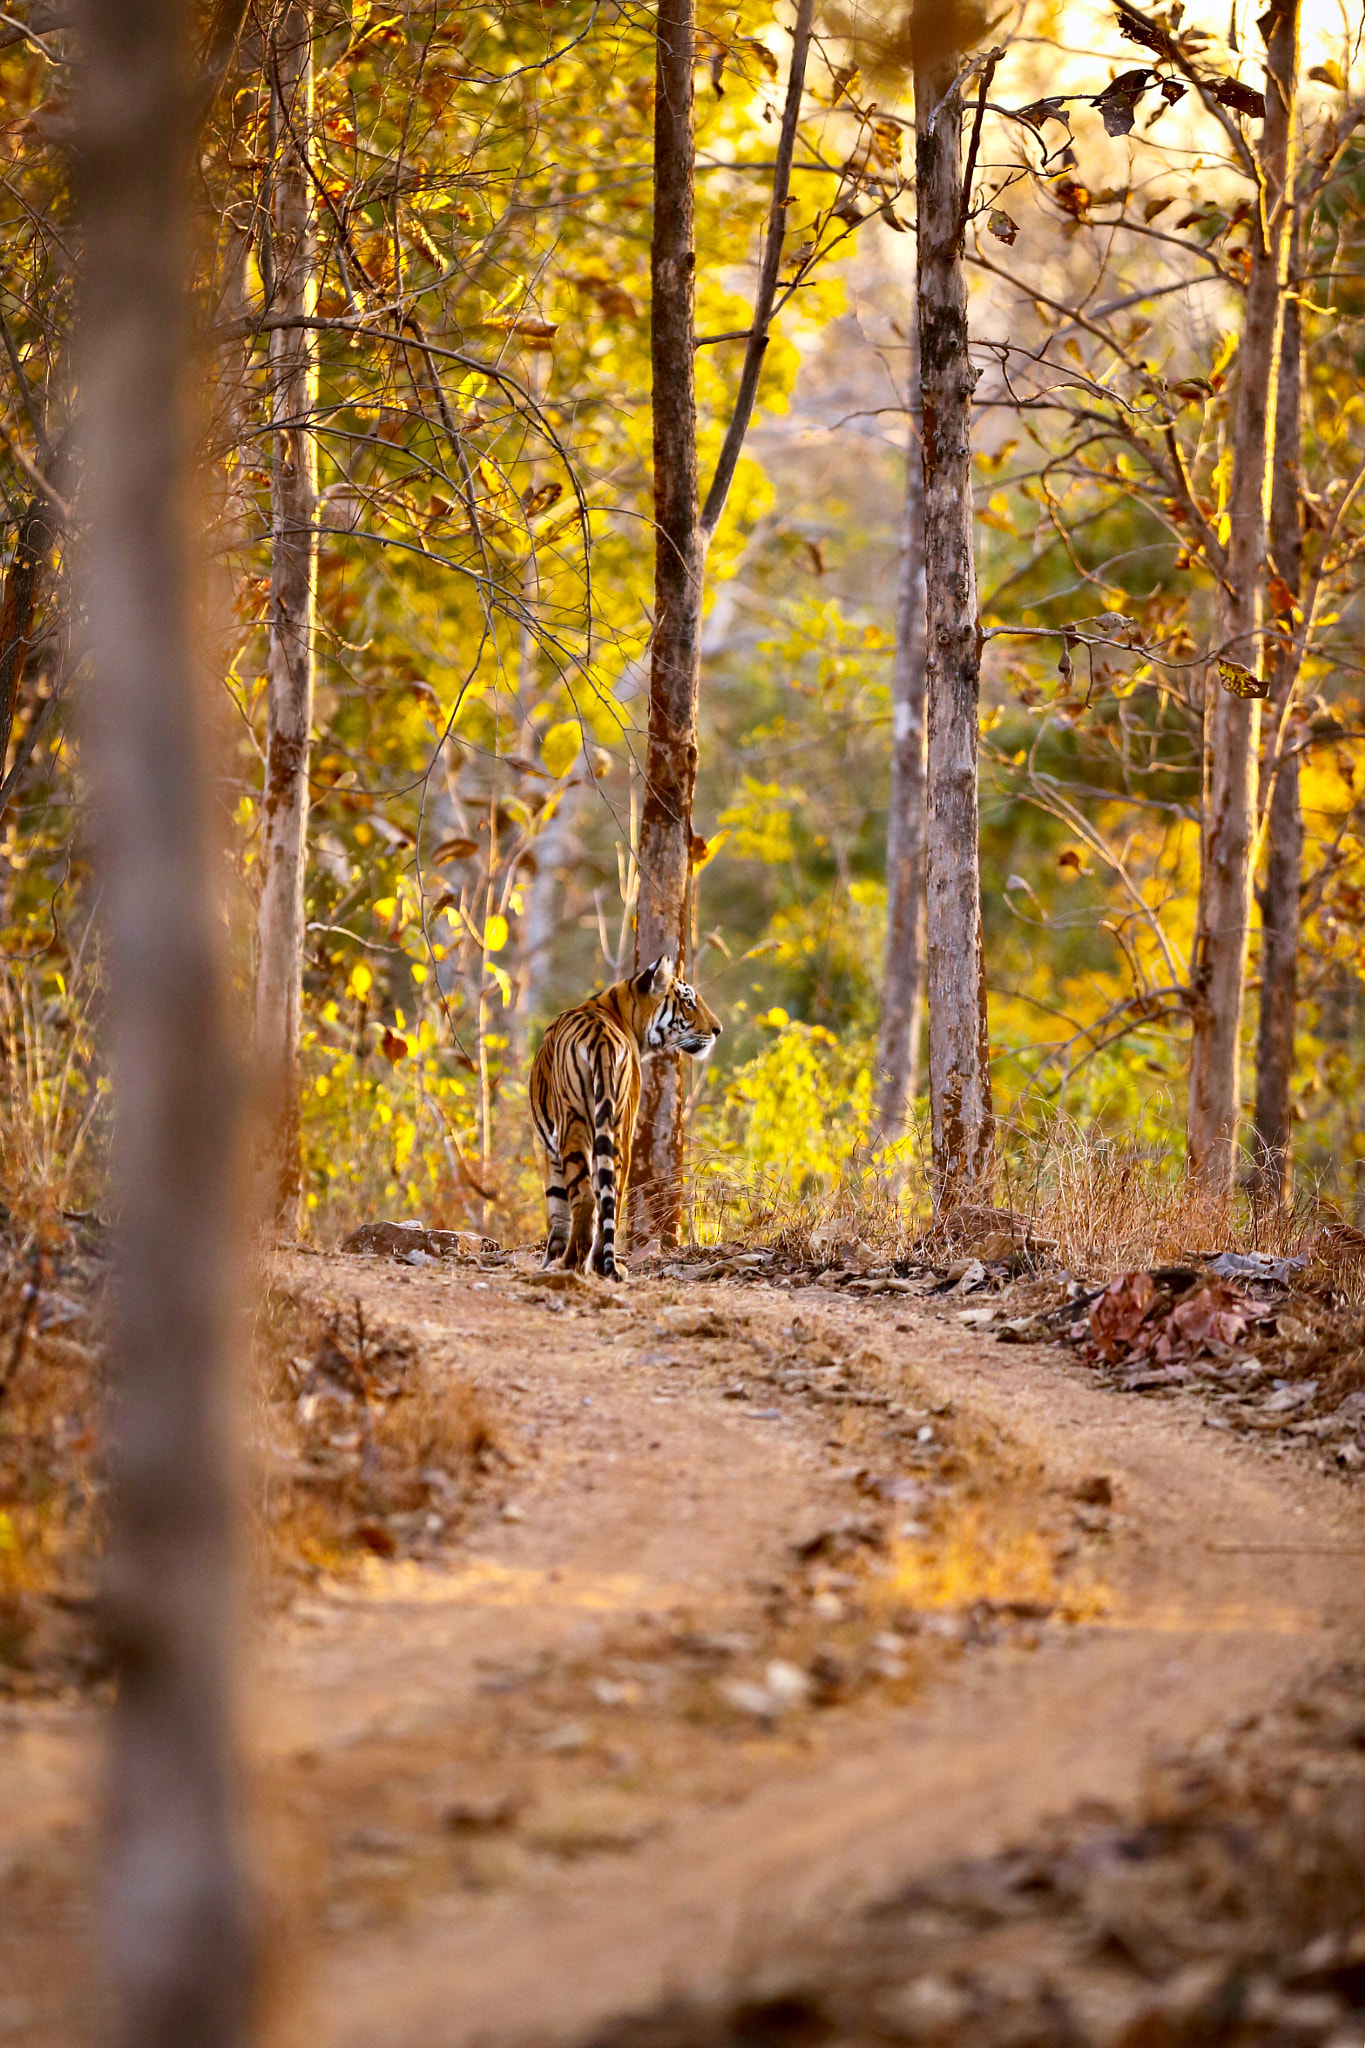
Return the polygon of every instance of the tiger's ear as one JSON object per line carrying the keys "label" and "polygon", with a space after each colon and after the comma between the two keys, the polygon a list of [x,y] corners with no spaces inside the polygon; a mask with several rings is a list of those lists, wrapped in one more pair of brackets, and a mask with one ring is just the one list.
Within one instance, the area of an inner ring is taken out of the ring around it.
{"label": "tiger's ear", "polygon": [[633,977],[632,985],[642,996],[652,996],[662,993],[670,984],[673,978],[674,964],[672,955],[663,954]]}

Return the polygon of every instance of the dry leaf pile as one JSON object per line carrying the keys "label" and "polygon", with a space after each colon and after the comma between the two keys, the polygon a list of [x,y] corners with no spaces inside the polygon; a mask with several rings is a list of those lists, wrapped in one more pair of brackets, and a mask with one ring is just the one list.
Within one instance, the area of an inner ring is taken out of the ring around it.
{"label": "dry leaf pile", "polygon": [[1146,1360],[1168,1367],[1201,1356],[1228,1358],[1256,1324],[1273,1320],[1274,1308],[1221,1278],[1202,1279],[1198,1272],[1177,1268],[1119,1274],[1091,1304],[1083,1323],[1074,1324],[1072,1333],[1090,1362],[1132,1365]]}
{"label": "dry leaf pile", "polygon": [[358,1546],[385,1557],[430,1548],[453,1532],[481,1475],[507,1458],[479,1393],[458,1375],[429,1365],[410,1333],[371,1322],[360,1303],[314,1305],[287,1295],[273,1297],[263,1337],[260,1517],[271,1561],[298,1572],[339,1568]]}

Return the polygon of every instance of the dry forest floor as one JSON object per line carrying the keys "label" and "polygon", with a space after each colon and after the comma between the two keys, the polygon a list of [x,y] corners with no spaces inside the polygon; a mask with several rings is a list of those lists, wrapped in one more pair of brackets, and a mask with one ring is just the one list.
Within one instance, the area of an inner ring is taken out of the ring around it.
{"label": "dry forest floor", "polygon": [[[803,1268],[757,1252],[682,1260],[619,1286],[538,1275],[534,1259],[464,1238],[378,1231],[371,1253],[277,1254],[259,1333],[251,1495],[259,1592],[245,1690],[267,1969],[267,2039],[312,2048],[513,2048],[513,2044],[945,2043],[954,2048],[1174,2048],[1198,2042],[1342,2048],[1363,2038],[1365,1952],[1365,1379],[1359,1318],[1300,1274],[1296,1290],[1171,1268],[1095,1298],[1064,1277],[1019,1277],[962,1247],[930,1269],[872,1270],[866,1257]],[[94,1435],[98,1257],[87,1248],[47,1262],[0,1422],[0,1891],[0,2043],[66,2048],[97,2027],[92,1881],[102,1680],[83,1571],[50,1536],[59,1493],[72,1546],[100,1520],[98,1464],[74,1464]],[[19,1444],[46,1446],[41,1500],[16,1468]]]}

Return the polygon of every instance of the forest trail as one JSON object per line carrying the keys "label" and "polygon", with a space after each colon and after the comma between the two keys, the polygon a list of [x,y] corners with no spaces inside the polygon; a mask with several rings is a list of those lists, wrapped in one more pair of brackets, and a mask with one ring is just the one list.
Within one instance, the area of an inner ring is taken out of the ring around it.
{"label": "forest trail", "polygon": [[[350,2048],[568,2040],[662,2001],[764,1985],[811,1930],[946,1860],[991,1853],[1078,1800],[1132,1796],[1153,1753],[1256,1710],[1347,1646],[1365,1619],[1362,1504],[1343,1487],[1210,1428],[1197,1402],[1143,1403],[1099,1390],[1057,1349],[998,1345],[964,1330],[951,1304],[831,1299],[817,1290],[637,1281],[621,1290],[536,1291],[521,1274],[414,1273],[368,1261],[360,1291],[370,1312],[411,1324],[484,1388],[519,1457],[448,1565],[376,1565],[366,1586],[307,1609],[270,1651],[273,1752],[285,1763],[304,1741],[314,1786],[294,1826],[341,1807],[352,1819],[331,1864],[349,1870],[312,1937],[298,2037]],[[951,1551],[932,1611],[912,1638],[895,1625],[905,1558],[934,1552],[928,1522]],[[1007,1612],[1010,1571],[1027,1573],[1039,1539],[1061,1557],[1057,1614]],[[760,1702],[770,1659],[831,1674],[830,1704]],[[973,1572],[997,1596],[963,1618]],[[852,1569],[798,1561],[797,1546]]]}
{"label": "forest trail", "polygon": [[[285,1256],[277,1279],[300,1300],[413,1335],[427,1364],[475,1386],[503,1447],[455,1530],[316,1585],[262,1624],[250,1691],[269,1956],[271,2041],[317,2048],[451,2048],[578,2039],[662,2002],[773,1985],[806,1941],[922,1872],[997,1851],[1085,1799],[1128,1800],[1157,1751],[1238,1721],[1348,1652],[1365,1624],[1365,1500],[1301,1461],[1211,1427],[1197,1398],[1143,1401],[1101,1389],[1059,1348],[994,1343],[958,1321],[961,1304],[716,1280],[543,1285],[530,1264],[405,1266],[382,1258]],[[10,1707],[0,1725],[0,1867],[13,1873],[0,2039],[44,2048],[86,2037],[90,1999],[74,1993],[69,1957],[88,1937],[93,1709]]]}

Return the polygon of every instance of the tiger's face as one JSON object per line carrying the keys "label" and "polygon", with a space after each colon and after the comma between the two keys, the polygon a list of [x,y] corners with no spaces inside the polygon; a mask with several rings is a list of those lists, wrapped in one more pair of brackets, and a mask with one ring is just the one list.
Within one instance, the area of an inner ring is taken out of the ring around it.
{"label": "tiger's face", "polygon": [[675,977],[672,956],[663,955],[634,977],[629,985],[646,1015],[640,1037],[642,1050],[649,1053],[679,1051],[695,1059],[705,1058],[722,1032],[722,1024],[693,986]]}

